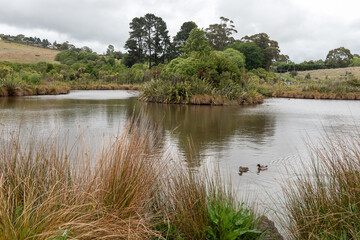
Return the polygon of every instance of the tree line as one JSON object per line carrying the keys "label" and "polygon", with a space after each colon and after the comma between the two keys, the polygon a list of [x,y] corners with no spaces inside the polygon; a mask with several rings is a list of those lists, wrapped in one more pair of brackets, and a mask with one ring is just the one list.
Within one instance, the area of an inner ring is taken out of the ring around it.
{"label": "tree line", "polygon": [[334,68],[339,68],[360,66],[360,56],[357,54],[352,54],[350,50],[344,47],[338,47],[340,48],[333,49],[329,51],[325,59],[325,61],[321,59],[316,61],[311,60],[309,61],[305,61],[299,64],[295,64],[294,62],[278,62],[274,64],[274,70],[277,72],[291,72],[311,70],[325,69]]}
{"label": "tree line", "polygon": [[[125,48],[127,52],[124,57],[123,63],[129,67],[137,63],[147,63],[150,68],[159,64],[169,63],[173,59],[181,55],[184,45],[192,30],[198,27],[196,23],[192,21],[184,22],[181,27],[178,33],[171,39],[165,22],[162,18],[149,13],[141,17],[134,17],[130,23],[129,39],[125,42]],[[273,40],[265,33],[261,33],[250,36],[245,36],[241,39],[235,39],[233,36],[237,31],[232,20],[224,17],[220,17],[220,23],[210,24],[204,31],[206,39],[213,50],[222,51],[228,48],[232,48],[241,52],[245,55],[247,69],[262,68],[269,69],[274,61],[289,61],[289,56],[280,54],[280,49],[277,41]]]}

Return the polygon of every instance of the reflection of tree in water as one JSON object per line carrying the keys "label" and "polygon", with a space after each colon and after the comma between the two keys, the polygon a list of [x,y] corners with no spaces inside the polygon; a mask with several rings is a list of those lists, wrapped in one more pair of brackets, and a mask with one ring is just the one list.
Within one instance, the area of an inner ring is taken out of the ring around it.
{"label": "reflection of tree in water", "polygon": [[[187,158],[192,160],[188,165],[196,167],[201,165],[201,157],[210,146],[214,147],[216,151],[223,151],[230,143],[232,138],[237,135],[255,143],[261,144],[265,138],[274,135],[274,117],[262,114],[248,115],[241,115],[241,109],[237,106],[219,107],[213,106],[177,105],[158,104],[151,103],[138,103],[135,108],[137,112],[143,111],[148,118],[155,124],[160,124],[163,129],[163,135],[168,131],[173,131],[172,136],[176,138],[179,150],[184,153]],[[189,145],[191,145],[192,152],[190,159],[189,155]]]}
{"label": "reflection of tree in water", "polygon": [[[247,142],[251,141],[255,144],[262,144],[266,138],[274,135],[274,116],[251,111],[255,106],[240,107],[236,106],[205,106],[171,105],[139,102],[137,98],[97,100],[73,99],[61,99],[11,98],[0,101],[0,106],[14,110],[20,115],[23,109],[29,110],[32,114],[24,114],[30,125],[33,121],[29,118],[37,118],[38,127],[45,130],[50,126],[49,118],[58,119],[63,123],[65,128],[76,129],[76,123],[80,123],[83,127],[90,126],[94,135],[101,135],[105,130],[115,134],[122,123],[133,116],[138,117],[141,111],[141,118],[149,123],[149,127],[156,130],[158,137],[153,143],[161,143],[160,146],[166,146],[166,137],[171,132],[170,137],[174,139],[179,150],[186,155],[190,166],[201,166],[201,159],[210,148],[218,152],[224,152],[235,138],[240,138]],[[189,157],[189,145],[191,145],[192,157]]]}

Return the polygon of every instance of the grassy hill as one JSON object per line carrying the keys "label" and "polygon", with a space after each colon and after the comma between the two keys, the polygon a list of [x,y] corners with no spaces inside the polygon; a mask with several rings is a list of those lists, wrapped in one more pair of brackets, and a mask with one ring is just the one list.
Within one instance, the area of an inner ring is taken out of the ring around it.
{"label": "grassy hill", "polygon": [[22,44],[6,42],[1,40],[0,43],[0,61],[4,61],[24,63],[34,63],[43,61],[48,62],[55,62],[54,60],[55,56],[59,53],[59,51],[30,46]]}
{"label": "grassy hill", "polygon": [[310,74],[311,79],[317,80],[318,79],[322,80],[326,79],[337,80],[342,80],[354,78],[360,78],[360,67],[348,67],[346,68],[326,69],[315,70],[305,71],[299,71],[298,73],[298,77],[306,78],[304,77],[308,74]]}

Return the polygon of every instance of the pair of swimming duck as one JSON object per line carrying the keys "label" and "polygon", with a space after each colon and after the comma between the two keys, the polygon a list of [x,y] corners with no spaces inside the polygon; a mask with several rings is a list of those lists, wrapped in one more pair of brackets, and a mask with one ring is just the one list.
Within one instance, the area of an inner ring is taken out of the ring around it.
{"label": "pair of swimming duck", "polygon": [[[257,164],[257,170],[259,171],[263,171],[268,169],[268,166],[267,165],[263,165]],[[240,166],[239,169],[239,173],[241,173],[248,172],[249,170],[249,168],[248,167],[244,167]]]}

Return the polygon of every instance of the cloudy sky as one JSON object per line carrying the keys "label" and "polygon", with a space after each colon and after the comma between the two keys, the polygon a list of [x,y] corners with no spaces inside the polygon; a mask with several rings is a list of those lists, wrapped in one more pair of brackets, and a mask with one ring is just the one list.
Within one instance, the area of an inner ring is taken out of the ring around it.
{"label": "cloudy sky", "polygon": [[116,50],[122,50],[129,33],[129,22],[135,17],[143,16],[147,13],[153,13],[162,18],[167,24],[171,37],[176,34],[183,22],[194,21],[200,27],[206,28],[210,24],[219,22],[219,17],[223,16],[233,20],[238,32],[235,36],[237,38],[262,32],[267,33],[271,39],[278,41],[282,53],[289,55],[290,59],[296,62],[307,60],[312,60],[324,59],[329,50],[342,46],[350,49],[352,53],[360,53],[360,0],[209,0],[205,1],[195,0],[79,0],[13,0],[9,1],[0,0],[0,33],[15,35],[22,33],[28,36],[35,36],[48,39],[52,42],[56,40],[61,43],[67,41],[74,44],[78,47],[88,46],[98,53],[104,53],[109,44],[113,44]]}

